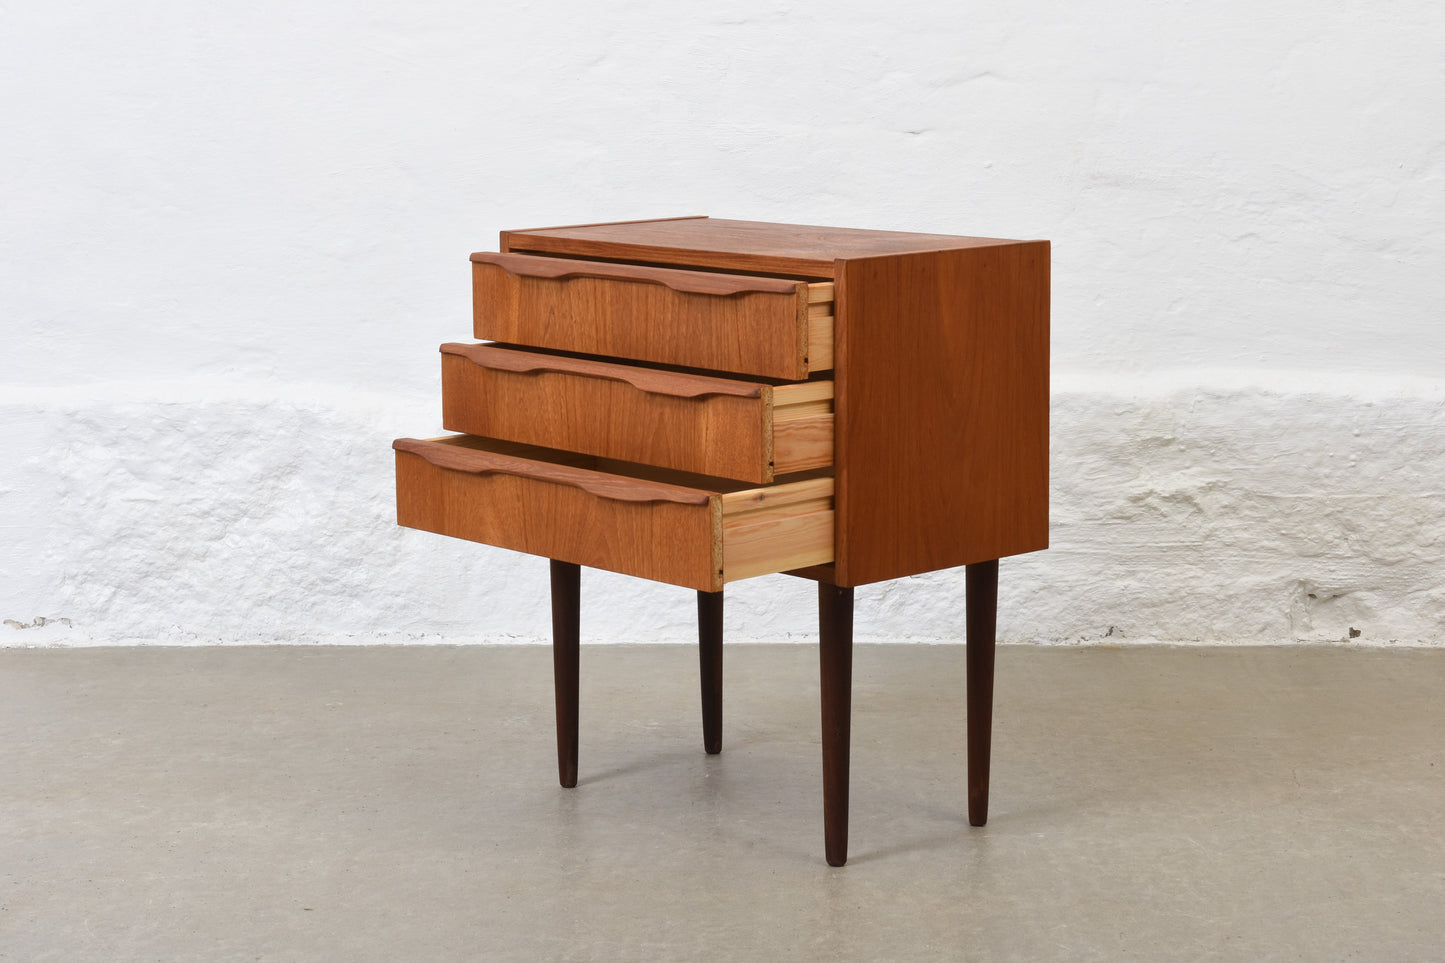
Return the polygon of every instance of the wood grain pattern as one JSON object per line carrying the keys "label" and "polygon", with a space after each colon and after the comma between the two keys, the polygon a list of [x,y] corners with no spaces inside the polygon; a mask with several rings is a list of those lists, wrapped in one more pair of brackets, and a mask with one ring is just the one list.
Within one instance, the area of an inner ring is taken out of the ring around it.
{"label": "wood grain pattern", "polygon": [[533,252],[817,277],[834,278],[839,260],[1018,243],[1000,239],[769,223],[709,218],[677,219],[504,231],[504,250]]}
{"label": "wood grain pattern", "polygon": [[772,448],[773,462],[778,473],[799,471],[832,465],[834,452],[834,416],[832,412],[810,414],[797,412],[793,409],[774,409]]}
{"label": "wood grain pattern", "polygon": [[730,581],[827,562],[833,558],[833,506],[834,480],[829,476],[785,484],[729,493],[721,495],[724,579]]}
{"label": "wood grain pattern", "polygon": [[826,371],[834,369],[836,360],[835,349],[835,334],[836,322],[833,314],[815,317],[811,316],[807,320],[806,359],[810,371]]}
{"label": "wood grain pattern", "polygon": [[[455,431],[719,477],[767,484],[776,475],[826,466],[832,462],[831,381],[774,387],[764,384],[542,354],[489,345],[442,345],[443,427]],[[778,397],[789,403],[777,409]]]}
{"label": "wood grain pattern", "polygon": [[834,514],[830,499],[798,506],[795,510],[772,512],[765,515],[722,520],[723,580],[727,582],[829,562],[833,558]]}
{"label": "wood grain pattern", "polygon": [[1048,544],[1049,243],[1019,242],[845,261],[838,278],[835,449],[838,524],[836,570],[839,584],[858,585],[1041,549]]}
{"label": "wood grain pattern", "polygon": [[[494,450],[507,444],[462,436],[431,440],[396,440],[397,510],[400,525],[705,591],[719,591],[726,581],[830,560],[832,552],[832,478],[804,478],[760,489],[720,487],[688,488],[642,478]],[[550,453],[556,459],[577,461],[578,456]]]}
{"label": "wood grain pattern", "polygon": [[791,509],[802,503],[833,498],[835,484],[833,478],[825,476],[768,487],[735,491],[721,494],[724,514],[732,518],[769,512],[786,508]]}
{"label": "wood grain pattern", "polygon": [[[726,295],[691,293],[662,284],[620,276],[566,275],[557,278],[514,274],[501,265],[482,260],[473,262],[474,335],[479,339],[551,349],[801,381],[820,366],[810,363],[810,328],[822,328],[824,319],[809,319],[808,286],[802,282],[762,278],[750,279],[750,289]],[[628,267],[603,264],[597,271]]]}
{"label": "wood grain pattern", "polygon": [[775,407],[780,409],[785,408],[793,409],[804,405],[819,403],[826,403],[820,410],[832,411],[831,403],[834,397],[834,383],[830,380],[820,379],[802,383],[774,385],[774,399]]}

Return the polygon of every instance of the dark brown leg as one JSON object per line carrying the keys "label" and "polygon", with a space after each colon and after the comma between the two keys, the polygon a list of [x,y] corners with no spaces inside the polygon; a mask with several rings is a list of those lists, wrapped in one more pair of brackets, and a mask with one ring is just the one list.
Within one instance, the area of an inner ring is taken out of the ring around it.
{"label": "dark brown leg", "polygon": [[572,788],[577,785],[578,758],[580,603],[580,565],[551,560],[551,591],[555,696],[559,777],[562,787]]}
{"label": "dark brown leg", "polygon": [[853,609],[854,589],[819,582],[821,706],[825,841],[825,853],[828,864],[835,867],[844,865],[847,858]]}
{"label": "dark brown leg", "polygon": [[704,748],[707,755],[720,753],[722,745],[722,700],[723,678],[722,673],[723,651],[723,592],[697,591],[699,635],[699,651]]}
{"label": "dark brown leg", "polygon": [[987,820],[989,782],[998,574],[998,560],[967,565],[966,570],[966,664],[968,803],[969,821],[972,826],[984,826]]}

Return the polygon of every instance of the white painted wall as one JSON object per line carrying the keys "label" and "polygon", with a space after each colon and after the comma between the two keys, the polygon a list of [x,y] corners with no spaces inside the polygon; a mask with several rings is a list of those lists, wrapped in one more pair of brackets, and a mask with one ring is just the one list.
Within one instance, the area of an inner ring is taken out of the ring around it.
{"label": "white painted wall", "polygon": [[[1445,642],[1445,11],[1429,1],[1349,2],[857,3],[303,2],[221,5],[81,2],[8,6],[0,30],[0,620],[0,644],[251,641],[493,641],[546,636],[545,562],[393,527],[390,438],[439,432],[437,343],[468,335],[468,252],[493,248],[500,228],[689,214],[1054,240],[1054,549],[1004,563],[1001,632],[1006,639],[1331,640]],[[588,572],[585,635],[608,642],[684,639],[692,632],[691,592]],[[956,638],[960,620],[958,572],[860,589],[859,638]],[[777,576],[730,587],[729,638],[805,638],[815,631],[809,584]]]}

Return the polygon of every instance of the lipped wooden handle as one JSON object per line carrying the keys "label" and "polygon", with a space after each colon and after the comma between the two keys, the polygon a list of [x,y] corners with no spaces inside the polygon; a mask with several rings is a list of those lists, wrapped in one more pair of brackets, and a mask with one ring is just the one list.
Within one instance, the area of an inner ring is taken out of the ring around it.
{"label": "lipped wooden handle", "polygon": [[393,449],[416,455],[441,468],[478,475],[507,474],[574,487],[597,497],[617,501],[641,503],[666,502],[687,505],[707,505],[711,497],[709,492],[658,482],[621,476],[434,441],[408,438],[393,441]]}
{"label": "lipped wooden handle", "polygon": [[494,265],[516,276],[557,280],[576,278],[591,278],[651,283],[662,285],[681,293],[726,296],[754,293],[797,294],[806,282],[788,279],[723,274],[626,264],[528,255],[482,252],[472,254],[470,258],[473,263]]}
{"label": "lipped wooden handle", "polygon": [[442,353],[461,357],[483,368],[522,374],[554,373],[622,382],[644,393],[691,399],[720,395],[744,398],[760,398],[764,387],[759,384],[709,376],[689,374],[549,355],[483,344],[446,343],[439,347]]}

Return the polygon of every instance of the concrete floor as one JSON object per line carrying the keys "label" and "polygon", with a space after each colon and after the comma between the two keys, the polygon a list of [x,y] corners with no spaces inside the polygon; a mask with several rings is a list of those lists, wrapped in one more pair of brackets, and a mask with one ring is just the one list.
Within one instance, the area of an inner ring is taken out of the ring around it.
{"label": "concrete floor", "polygon": [[260,648],[0,650],[0,960],[915,960],[1441,960],[1445,950],[1445,650],[1000,648],[998,662],[991,823],[971,830],[964,815],[961,647],[859,646],[855,671],[851,861],[836,871],[823,863],[815,647],[728,646],[725,752],[709,759],[701,752],[694,651],[683,647],[590,647],[583,650],[581,785],[574,791],[556,786],[548,650],[541,648]]}

